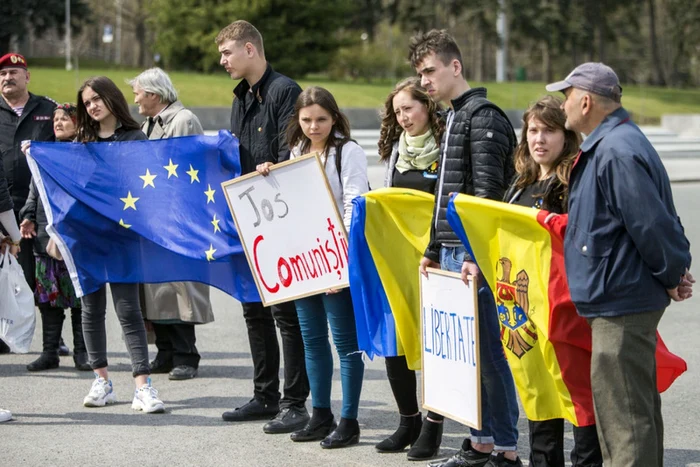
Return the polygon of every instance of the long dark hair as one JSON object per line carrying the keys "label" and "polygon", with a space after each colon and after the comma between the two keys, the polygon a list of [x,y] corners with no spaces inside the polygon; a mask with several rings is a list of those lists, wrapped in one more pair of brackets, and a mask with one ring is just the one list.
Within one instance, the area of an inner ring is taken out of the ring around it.
{"label": "long dark hair", "polygon": [[83,100],[82,94],[86,87],[90,87],[95,93],[99,95],[108,110],[113,114],[124,130],[134,130],[139,129],[139,125],[130,114],[126,98],[113,81],[104,76],[99,76],[87,79],[80,88],[77,95],[77,142],[90,142],[98,140],[99,128],[99,123],[93,120],[88,113]]}
{"label": "long dark hair", "polygon": [[328,155],[331,147],[338,148],[350,140],[350,126],[347,117],[341,112],[333,95],[327,90],[321,87],[311,86],[302,92],[299,96],[296,102],[293,115],[289,121],[286,132],[287,142],[290,148],[291,148],[301,143],[301,153],[304,154],[309,150],[311,141],[305,136],[299,122],[300,109],[316,104],[326,110],[334,121],[332,128],[324,149],[325,154]]}
{"label": "long dark hair", "polygon": [[518,177],[516,184],[516,189],[522,189],[538,181],[540,170],[539,166],[531,156],[528,145],[527,136],[530,119],[535,118],[551,129],[564,131],[565,139],[564,146],[562,152],[556,160],[552,168],[556,176],[543,195],[545,209],[550,209],[558,204],[565,212],[567,207],[569,178],[573,164],[579,149],[582,139],[579,133],[565,128],[566,115],[561,108],[562,102],[559,98],[548,95],[540,99],[528,108],[523,117],[523,123],[521,137],[514,156],[515,167]]}
{"label": "long dark hair", "polygon": [[400,91],[408,91],[413,99],[424,105],[427,109],[429,117],[429,125],[438,146],[445,128],[445,124],[442,118],[438,115],[439,108],[438,104],[434,101],[420,84],[420,79],[416,77],[410,77],[399,82],[394,89],[388,96],[385,102],[385,107],[381,115],[382,119],[381,125],[380,138],[378,143],[380,159],[382,161],[389,159],[393,150],[393,146],[399,139],[403,131],[396,117],[395,110],[393,106],[393,99]]}

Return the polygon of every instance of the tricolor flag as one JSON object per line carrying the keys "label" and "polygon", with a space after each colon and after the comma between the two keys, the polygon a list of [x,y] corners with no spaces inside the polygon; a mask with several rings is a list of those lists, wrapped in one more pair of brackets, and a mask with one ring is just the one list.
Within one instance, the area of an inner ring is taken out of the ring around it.
{"label": "tricolor flag", "polygon": [[355,314],[359,348],[371,358],[405,355],[409,368],[420,369],[421,354],[420,321],[419,317],[420,301],[418,266],[429,241],[431,220],[434,195],[408,189],[389,188],[371,191],[353,201],[353,214],[349,237],[349,264],[350,286]]}
{"label": "tricolor flag", "polygon": [[[544,224],[548,212],[459,194],[449,202],[447,217],[452,227],[476,261],[496,298],[503,344],[528,420],[543,420],[563,417],[579,427],[595,423],[590,384],[591,331],[587,322],[578,315],[570,297],[564,266],[562,233],[566,216],[558,216],[555,222]],[[657,350],[657,384],[660,391],[666,390],[677,377],[688,369],[684,360],[669,352],[659,335]]]}
{"label": "tricolor flag", "polygon": [[94,292],[107,282],[124,283],[152,283],[182,281],[198,281],[217,287],[241,301],[260,301],[259,296],[221,186],[222,182],[240,175],[238,141],[229,132],[221,131],[218,136],[191,136],[160,140],[78,144],[32,142],[30,168],[49,221],[47,230],[58,246],[69,270],[78,297]]}

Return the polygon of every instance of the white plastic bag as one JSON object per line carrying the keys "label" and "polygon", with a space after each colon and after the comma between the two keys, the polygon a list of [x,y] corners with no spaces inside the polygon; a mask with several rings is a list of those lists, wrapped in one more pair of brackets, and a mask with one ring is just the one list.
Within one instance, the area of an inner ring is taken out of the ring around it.
{"label": "white plastic bag", "polygon": [[9,247],[0,258],[0,339],[6,342],[13,353],[25,353],[29,351],[35,329],[36,319],[33,293],[26,281],[21,267],[15,258],[9,252]]}

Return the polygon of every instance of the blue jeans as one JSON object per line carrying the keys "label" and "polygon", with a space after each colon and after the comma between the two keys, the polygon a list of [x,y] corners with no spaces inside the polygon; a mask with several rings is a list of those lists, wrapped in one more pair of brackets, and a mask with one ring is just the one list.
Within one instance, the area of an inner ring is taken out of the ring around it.
{"label": "blue jeans", "polygon": [[[471,439],[473,443],[495,444],[495,451],[516,451],[518,435],[517,426],[519,414],[514,381],[504,353],[500,337],[500,327],[494,298],[490,288],[486,284],[478,289],[478,307],[481,379],[482,430],[471,429]],[[440,251],[440,269],[460,273],[466,252],[465,247],[442,247]]]}
{"label": "blue jeans", "polygon": [[353,307],[349,288],[333,294],[320,294],[296,300],[296,307],[304,345],[306,367],[311,391],[313,408],[331,408],[331,388],[333,372],[333,360],[328,335],[329,324],[340,362],[342,394],[342,406],[341,417],[347,419],[356,419],[357,417],[364,370],[364,364],[358,346]]}

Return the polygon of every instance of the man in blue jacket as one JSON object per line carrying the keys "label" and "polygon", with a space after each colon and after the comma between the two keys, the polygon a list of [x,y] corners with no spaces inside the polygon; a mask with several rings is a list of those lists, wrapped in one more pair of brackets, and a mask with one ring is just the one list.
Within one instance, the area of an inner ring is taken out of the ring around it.
{"label": "man in blue jacket", "polygon": [[674,206],[669,178],[656,151],[621,105],[622,89],[615,71],[601,63],[584,63],[572,71],[565,80],[546,86],[547,91],[562,91],[566,98],[562,106],[567,116],[566,127],[587,134],[570,177],[569,213],[564,247],[566,270],[572,299],[580,315],[588,319],[592,329],[591,381],[598,433],[605,465],[658,467],[663,465],[663,426],[660,397],[657,390],[655,356],[657,326],[671,299],[681,301],[691,296],[693,279],[688,270],[691,263],[689,244]]}

